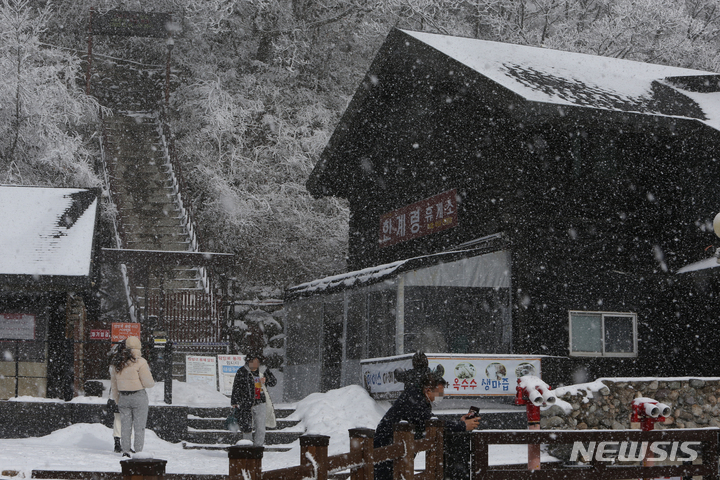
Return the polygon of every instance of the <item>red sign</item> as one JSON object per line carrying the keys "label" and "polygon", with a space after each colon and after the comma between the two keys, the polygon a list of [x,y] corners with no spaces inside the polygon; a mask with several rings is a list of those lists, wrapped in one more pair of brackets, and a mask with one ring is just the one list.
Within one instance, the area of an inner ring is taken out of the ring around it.
{"label": "red sign", "polygon": [[385,214],[380,217],[379,246],[384,247],[430,234],[456,226],[458,222],[456,190],[453,189]]}
{"label": "red sign", "polygon": [[93,340],[110,340],[111,338],[110,330],[106,330],[94,329],[90,331],[90,339]]}
{"label": "red sign", "polygon": [[111,338],[112,342],[119,342],[131,336],[134,336],[140,338],[140,323],[112,323],[112,333]]}

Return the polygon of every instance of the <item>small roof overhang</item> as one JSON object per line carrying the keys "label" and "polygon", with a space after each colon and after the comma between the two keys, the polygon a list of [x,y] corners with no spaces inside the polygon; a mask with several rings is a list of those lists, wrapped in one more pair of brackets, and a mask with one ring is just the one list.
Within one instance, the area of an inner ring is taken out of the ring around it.
{"label": "small roof overhang", "polygon": [[0,186],[0,246],[0,280],[7,288],[17,284],[24,287],[41,286],[54,286],[61,287],[89,285],[93,267],[94,241],[99,209],[99,191],[95,189],[38,187],[34,186],[7,186]]}

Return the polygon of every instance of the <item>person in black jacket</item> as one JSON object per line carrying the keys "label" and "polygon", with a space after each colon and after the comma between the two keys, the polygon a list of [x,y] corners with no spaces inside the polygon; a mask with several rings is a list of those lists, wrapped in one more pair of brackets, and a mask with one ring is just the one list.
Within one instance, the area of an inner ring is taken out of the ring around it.
{"label": "person in black jacket", "polygon": [[263,446],[265,439],[265,433],[267,414],[267,392],[266,387],[276,386],[277,380],[270,370],[261,365],[261,354],[249,353],[246,357],[245,365],[237,371],[234,379],[231,397],[231,404],[234,409],[235,416],[238,421],[239,429],[243,434],[243,438],[252,440],[254,446]]}
{"label": "person in black jacket", "polygon": [[[412,385],[405,389],[400,396],[382,418],[376,429],[374,439],[374,448],[384,447],[393,443],[393,426],[403,420],[408,422],[413,426],[415,439],[421,439],[424,434],[426,421],[432,418],[432,407],[433,403],[437,404],[444,394],[444,389],[447,384],[443,378],[434,372],[424,374],[418,384]],[[478,427],[479,417],[468,419],[466,415],[457,420],[445,421],[445,431],[469,431]],[[393,480],[393,465],[392,460],[375,464],[375,480]]]}
{"label": "person in black jacket", "polygon": [[428,373],[434,373],[441,377],[444,375],[444,367],[438,364],[434,370],[429,368],[429,361],[424,352],[417,351],[412,358],[412,369],[406,370],[399,368],[394,371],[394,376],[395,380],[404,384],[404,391],[413,386],[419,386],[420,383],[424,375]]}

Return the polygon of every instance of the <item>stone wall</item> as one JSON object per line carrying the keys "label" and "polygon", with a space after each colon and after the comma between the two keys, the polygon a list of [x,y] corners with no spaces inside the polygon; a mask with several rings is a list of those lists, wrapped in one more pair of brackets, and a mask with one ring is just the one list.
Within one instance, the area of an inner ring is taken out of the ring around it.
{"label": "stone wall", "polygon": [[541,429],[568,429],[572,430],[595,429],[630,429],[631,403],[635,397],[648,397],[671,406],[672,412],[663,423],[657,422],[655,429],[672,428],[720,427],[720,378],[626,378],[622,379],[604,378],[591,383],[558,388],[554,391],[558,398],[557,404],[551,407],[542,409]]}

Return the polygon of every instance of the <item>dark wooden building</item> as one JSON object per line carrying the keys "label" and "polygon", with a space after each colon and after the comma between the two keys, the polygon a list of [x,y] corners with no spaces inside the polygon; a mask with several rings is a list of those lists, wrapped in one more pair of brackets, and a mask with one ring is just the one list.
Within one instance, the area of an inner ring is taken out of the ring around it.
{"label": "dark wooden building", "polygon": [[[0,317],[0,399],[20,395],[71,399],[83,389],[85,378],[98,378],[88,374],[94,363],[102,362],[106,371],[107,358],[88,355],[89,323],[98,311],[98,268],[95,248],[99,209],[99,191],[95,189],[1,186],[0,194]],[[105,353],[109,347],[109,340],[102,349]]]}
{"label": "dark wooden building", "polygon": [[[495,339],[483,338],[483,348],[499,353],[552,355],[563,359],[558,369],[543,372],[548,380],[561,384],[600,376],[719,375],[720,368],[713,357],[720,346],[718,281],[709,271],[678,274],[678,269],[711,255],[704,250],[715,240],[711,223],[720,206],[720,76],[714,73],[523,46],[393,29],[385,41],[339,123],[306,186],[313,196],[337,196],[350,201],[349,270],[355,271],[400,260],[480,247],[468,257],[493,251],[507,253],[510,282],[507,289],[495,287],[482,297],[468,293],[464,315]],[[447,341],[464,330],[457,309],[462,293],[436,290],[415,294],[439,320]],[[328,294],[307,284],[289,290],[288,300]],[[495,328],[497,305],[507,305],[511,332]],[[372,342],[372,317],[365,328]],[[288,357],[292,357],[292,338],[288,338]]]}

